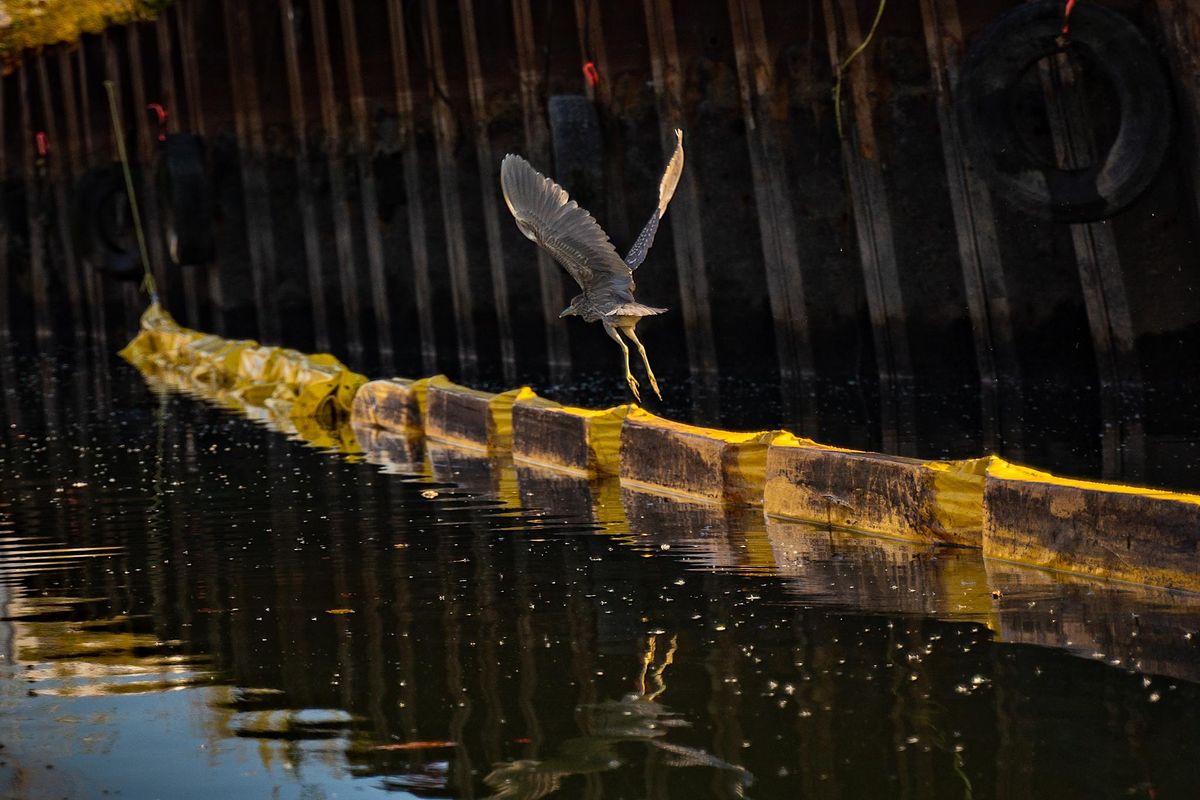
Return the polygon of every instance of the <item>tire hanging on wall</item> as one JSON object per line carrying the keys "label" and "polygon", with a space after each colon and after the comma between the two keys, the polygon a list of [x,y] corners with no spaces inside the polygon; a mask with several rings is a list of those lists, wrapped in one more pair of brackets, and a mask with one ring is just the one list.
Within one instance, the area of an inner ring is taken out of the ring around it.
{"label": "tire hanging on wall", "polygon": [[76,187],[72,207],[72,236],[76,255],[86,267],[97,270],[116,280],[140,281],[143,275],[122,167],[118,162],[91,169],[81,177]]}
{"label": "tire hanging on wall", "polygon": [[[996,20],[972,46],[962,66],[957,93],[957,112],[961,129],[976,166],[999,195],[1031,216],[1062,222],[1085,222],[1108,218],[1122,209],[1148,188],[1161,167],[1171,135],[1171,95],[1160,59],[1137,28],[1122,15],[1090,1],[1077,4],[1070,15],[1070,36],[1063,36],[1065,0],[1039,0],[1013,9]],[[1041,162],[1023,140],[1011,110],[1014,91],[1024,74],[1044,58],[1074,49],[1100,70],[1110,84],[1120,106],[1120,125],[1112,146],[1087,167],[1072,170]]]}
{"label": "tire hanging on wall", "polygon": [[200,138],[192,134],[171,134],[166,137],[160,149],[158,172],[159,193],[163,214],[163,228],[172,261],[178,265],[200,265],[212,261],[216,254],[210,186],[207,176],[202,142]]}

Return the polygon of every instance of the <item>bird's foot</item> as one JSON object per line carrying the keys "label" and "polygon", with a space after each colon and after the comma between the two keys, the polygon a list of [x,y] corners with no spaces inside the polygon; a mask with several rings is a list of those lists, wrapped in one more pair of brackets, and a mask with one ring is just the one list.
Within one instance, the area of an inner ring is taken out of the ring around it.
{"label": "bird's foot", "polygon": [[631,374],[626,376],[629,387],[638,403],[641,404],[641,399],[639,391],[639,383]]}
{"label": "bird's foot", "polygon": [[651,373],[649,376],[649,378],[653,391],[660,401],[663,399],[658,385],[655,376]]}

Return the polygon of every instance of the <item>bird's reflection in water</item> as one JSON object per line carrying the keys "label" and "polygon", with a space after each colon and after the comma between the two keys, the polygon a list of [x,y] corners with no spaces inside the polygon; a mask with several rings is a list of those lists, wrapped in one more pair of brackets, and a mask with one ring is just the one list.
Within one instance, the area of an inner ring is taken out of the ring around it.
{"label": "bird's reflection in water", "polygon": [[658,654],[659,636],[652,634],[648,638],[643,654],[641,671],[637,680],[637,690],[617,699],[578,707],[578,714],[584,735],[563,741],[553,756],[543,759],[521,759],[497,764],[483,780],[493,790],[495,799],[536,800],[559,790],[565,777],[589,775],[616,769],[626,764],[621,751],[641,747],[643,756],[667,767],[701,767],[733,772],[735,796],[741,797],[754,779],[745,768],[725,761],[702,749],[670,742],[664,739],[672,729],[689,727],[691,723],[658,701],[666,689],[665,672],[674,661],[678,640],[672,635],[659,661]]}

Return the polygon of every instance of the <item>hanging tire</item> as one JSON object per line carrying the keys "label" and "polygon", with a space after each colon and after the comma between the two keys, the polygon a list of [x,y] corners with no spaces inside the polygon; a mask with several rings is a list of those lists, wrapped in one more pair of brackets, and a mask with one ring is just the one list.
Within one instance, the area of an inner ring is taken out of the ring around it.
{"label": "hanging tire", "polygon": [[143,275],[123,172],[120,164],[115,163],[91,169],[81,177],[76,187],[72,208],[72,236],[76,255],[86,267],[97,270],[116,280],[140,281]]}
{"label": "hanging tire", "polygon": [[171,260],[179,266],[206,264],[214,259],[216,252],[210,189],[206,170],[202,143],[199,137],[191,134],[173,134],[166,137],[161,147],[158,171],[159,194],[163,215],[163,227]]}
{"label": "hanging tire", "polygon": [[[1084,222],[1107,218],[1124,208],[1147,189],[1161,168],[1172,131],[1171,95],[1160,59],[1139,31],[1127,18],[1094,2],[1080,2],[1071,13],[1069,41],[1062,42],[1064,0],[1041,0],[1017,7],[996,20],[972,46],[962,66],[957,93],[957,115],[964,138],[975,165],[999,196],[1031,216],[1062,222]],[[1012,112],[1015,90],[1025,73],[1044,58],[1072,49],[1102,74],[1109,83],[1120,107],[1120,122],[1113,145],[1086,168],[1068,169],[1041,162],[1022,138]]]}

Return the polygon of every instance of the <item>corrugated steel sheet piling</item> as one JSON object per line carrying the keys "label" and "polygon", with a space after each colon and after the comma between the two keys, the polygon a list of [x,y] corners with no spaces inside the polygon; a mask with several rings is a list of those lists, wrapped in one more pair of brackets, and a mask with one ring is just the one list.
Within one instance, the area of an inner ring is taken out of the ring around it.
{"label": "corrugated steel sheet piling", "polygon": [[394,349],[391,314],[378,207],[378,195],[371,155],[370,122],[362,76],[362,65],[359,48],[353,0],[340,0],[341,28],[351,112],[353,122],[355,153],[359,176],[361,207],[365,237],[368,272],[377,337],[376,341],[382,369],[386,372],[394,372]]}
{"label": "corrugated steel sheet piling", "polygon": [[[912,396],[913,369],[890,212],[877,145],[868,88],[872,80],[867,64],[869,56],[863,55],[850,66],[843,108],[846,134],[842,141],[842,151],[852,202],[880,381],[883,447],[889,452],[901,452],[901,442],[910,442],[913,423]],[[835,13],[834,0],[822,0],[829,54],[835,75],[840,71],[844,52],[839,33],[839,14]],[[854,0],[837,0],[848,43],[858,44],[863,37]]]}
{"label": "corrugated steel sheet piling", "polygon": [[45,248],[44,213],[42,196],[43,192],[41,170],[35,167],[35,133],[28,82],[34,78],[27,58],[16,73],[21,111],[21,124],[23,175],[28,229],[29,261],[36,338],[40,346],[45,346],[53,340],[53,330],[49,306],[49,279]]}
{"label": "corrugated steel sheet piling", "polygon": [[295,155],[297,174],[297,202],[300,213],[306,260],[308,286],[314,327],[314,342],[319,351],[328,352],[330,348],[328,310],[326,304],[318,224],[313,189],[313,180],[308,143],[305,106],[295,25],[295,12],[293,0],[279,0],[282,24],[285,65],[295,141]]}
{"label": "corrugated steel sheet piling", "polygon": [[[523,115],[526,155],[535,166],[543,171],[549,169],[550,159],[549,134],[545,114],[545,101],[542,94],[541,74],[537,56],[531,9],[529,0],[512,0],[519,87]],[[560,270],[549,255],[539,248],[537,258],[546,340],[548,364],[552,381],[563,381],[569,377],[571,361],[567,328],[559,318],[559,314],[566,304]]]}
{"label": "corrugated steel sheet piling", "polygon": [[488,128],[490,117],[487,108],[485,85],[480,58],[473,0],[459,0],[463,45],[467,70],[467,87],[471,104],[479,182],[493,290],[493,301],[496,313],[503,376],[506,382],[513,383],[516,379],[516,362],[506,269],[503,250],[497,185],[498,161],[493,154]]}
{"label": "corrugated steel sheet piling", "polygon": [[53,195],[55,224],[61,258],[59,265],[61,280],[65,287],[71,311],[72,326],[77,335],[82,335],[86,327],[86,318],[78,262],[75,256],[71,233],[70,212],[67,195],[67,185],[70,178],[69,170],[64,168],[64,160],[69,160],[69,149],[59,137],[57,116],[46,63],[47,54],[44,48],[36,57],[36,70],[40,93],[43,122],[50,149],[47,158],[46,177]]}
{"label": "corrugated steel sheet piling", "polygon": [[984,447],[996,452],[1002,442],[1011,456],[1022,437],[1020,374],[1012,324],[1009,299],[990,191],[973,169],[958,126],[954,106],[954,91],[964,47],[956,0],[921,0],[921,10],[945,160],[948,188],[956,227],[959,252],[980,380]]}
{"label": "corrugated steel sheet piling", "polygon": [[[1085,307],[1101,384],[1100,399],[1102,410],[1102,470],[1105,478],[1139,479],[1145,467],[1145,440],[1142,422],[1143,396],[1141,373],[1136,350],[1134,327],[1114,232],[1107,221],[1070,225]],[[1068,58],[1061,53],[1051,63],[1041,62],[1040,69],[1057,161],[1069,168],[1095,162],[1096,151],[1086,105],[1077,84],[1079,76]]]}
{"label": "corrugated steel sheet piling", "polygon": [[729,0],[728,4],[742,106],[746,129],[768,290],[774,325],[776,350],[784,399],[799,399],[798,417],[806,417],[816,412],[815,367],[799,251],[796,218],[787,183],[787,164],[771,110],[772,96],[777,90],[773,59],[768,46],[760,0]]}
{"label": "corrugated steel sheet piling", "polygon": [[[695,171],[685,168],[671,207],[673,219],[670,227],[673,239],[682,315],[686,334],[689,367],[695,385],[715,390],[718,369],[710,306],[707,269],[705,259]],[[674,128],[685,128],[682,67],[676,36],[671,0],[644,0],[645,19],[664,156],[669,158],[675,147]]]}
{"label": "corrugated steel sheet piling", "polygon": [[478,360],[474,320],[474,295],[470,282],[457,166],[454,155],[457,125],[448,95],[437,0],[427,0],[422,6],[424,14],[423,36],[428,67],[429,93],[432,107],[441,204],[456,332],[459,367],[465,378],[475,375]]}
{"label": "corrugated steel sheet piling", "polygon": [[266,341],[280,341],[279,311],[276,300],[276,253],[271,215],[270,190],[265,169],[265,144],[254,57],[253,35],[246,3],[223,0],[223,13],[228,52],[234,119],[239,146],[239,161],[244,197],[245,225],[249,247],[252,284],[259,334]]}
{"label": "corrugated steel sheet piling", "polygon": [[348,349],[353,354],[361,354],[362,350],[360,309],[357,276],[355,266],[350,212],[347,194],[343,144],[334,89],[334,84],[324,0],[312,0],[310,7],[312,21],[319,94],[322,113],[336,247],[340,280],[344,322]]}
{"label": "corrugated steel sheet piling", "polygon": [[409,69],[405,22],[400,0],[387,0],[389,26],[393,68],[395,97],[400,136],[403,144],[403,168],[409,243],[412,257],[415,302],[417,313],[422,363],[426,372],[432,373],[437,371],[437,357],[426,223],[420,187],[420,162],[415,133],[414,106]]}

